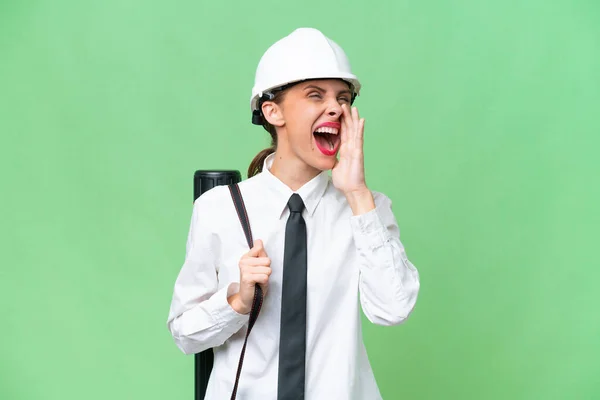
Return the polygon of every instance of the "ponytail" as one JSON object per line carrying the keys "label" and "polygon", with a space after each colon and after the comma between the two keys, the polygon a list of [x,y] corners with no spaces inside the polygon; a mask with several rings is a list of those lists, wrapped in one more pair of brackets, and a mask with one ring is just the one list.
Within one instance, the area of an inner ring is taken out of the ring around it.
{"label": "ponytail", "polygon": [[249,178],[261,172],[264,164],[265,159],[271,154],[275,152],[275,149],[272,147],[263,150],[256,155],[250,164],[248,171],[248,178]]}
{"label": "ponytail", "polygon": [[271,154],[275,152],[277,147],[277,136],[275,128],[267,122],[265,121],[264,128],[270,133],[272,141],[271,142],[271,147],[270,147],[259,152],[254,158],[250,164],[248,171],[248,178],[249,178],[261,172],[262,172],[263,167],[265,159]]}

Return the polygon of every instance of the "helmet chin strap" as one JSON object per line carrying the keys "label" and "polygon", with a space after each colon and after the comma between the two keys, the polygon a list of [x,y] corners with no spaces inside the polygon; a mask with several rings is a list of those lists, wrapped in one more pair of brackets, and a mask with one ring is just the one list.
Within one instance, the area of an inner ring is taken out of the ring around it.
{"label": "helmet chin strap", "polygon": [[252,124],[261,126],[264,125],[264,118],[260,109],[258,110],[254,110],[252,116]]}

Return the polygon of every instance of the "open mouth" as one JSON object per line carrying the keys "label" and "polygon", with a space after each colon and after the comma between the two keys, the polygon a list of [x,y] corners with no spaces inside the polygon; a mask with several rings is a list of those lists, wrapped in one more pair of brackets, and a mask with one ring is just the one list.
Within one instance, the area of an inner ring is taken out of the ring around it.
{"label": "open mouth", "polygon": [[317,147],[322,153],[326,155],[331,156],[336,154],[340,144],[339,129],[335,127],[320,127],[313,133]]}

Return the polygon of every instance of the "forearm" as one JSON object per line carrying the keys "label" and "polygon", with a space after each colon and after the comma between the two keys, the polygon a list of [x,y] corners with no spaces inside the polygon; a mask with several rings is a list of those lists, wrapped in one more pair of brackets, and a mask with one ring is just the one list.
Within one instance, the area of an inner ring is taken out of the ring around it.
{"label": "forearm", "polygon": [[360,263],[360,273],[359,288],[363,310],[370,321],[379,325],[396,325],[406,320],[414,308],[416,302],[420,284],[417,270],[406,257],[403,248],[392,240],[375,249],[359,251]]}
{"label": "forearm", "polygon": [[238,331],[248,321],[248,315],[238,313],[228,302],[228,298],[232,296],[232,290],[235,290],[235,284],[221,289],[204,301],[193,304],[189,302],[185,305],[174,299],[171,315],[168,322],[168,326],[176,344],[185,354],[194,354],[210,348],[222,345],[225,341]]}
{"label": "forearm", "polygon": [[377,207],[366,213],[352,217],[352,226],[359,263],[360,276],[359,287],[362,307],[365,314],[371,322],[382,325],[392,325],[397,324],[405,320],[413,309],[415,305],[420,285],[418,271],[407,258],[404,247],[400,241],[398,228],[391,210],[391,202],[384,196],[380,196]]}

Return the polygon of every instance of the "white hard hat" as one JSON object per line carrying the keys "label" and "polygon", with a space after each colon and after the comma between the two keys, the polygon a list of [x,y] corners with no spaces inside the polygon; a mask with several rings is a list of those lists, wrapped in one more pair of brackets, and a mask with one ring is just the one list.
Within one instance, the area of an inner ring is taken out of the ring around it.
{"label": "white hard hat", "polygon": [[262,122],[260,116],[260,99],[271,90],[293,83],[310,79],[340,78],[350,83],[354,91],[354,96],[359,95],[361,85],[356,76],[352,74],[349,60],[341,47],[318,30],[311,28],[300,28],[275,43],[264,53],[257,67],[250,103],[253,114],[253,123],[260,125]]}

